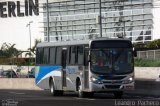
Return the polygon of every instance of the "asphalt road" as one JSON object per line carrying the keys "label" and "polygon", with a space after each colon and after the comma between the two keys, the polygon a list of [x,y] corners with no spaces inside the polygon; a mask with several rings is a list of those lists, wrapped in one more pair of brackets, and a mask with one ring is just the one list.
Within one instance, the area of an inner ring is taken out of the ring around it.
{"label": "asphalt road", "polygon": [[[54,97],[50,95],[49,91],[40,91],[22,90],[0,90],[0,106],[13,106],[14,103],[14,106],[126,106],[122,104],[117,104],[123,101],[125,101],[125,103],[133,103],[128,106],[138,106],[136,105],[142,106],[137,103],[142,103],[137,101],[141,100],[143,101],[150,100],[154,100],[155,103],[159,103],[159,106],[160,106],[160,98],[158,97],[154,97],[142,95],[134,95],[128,94],[130,95],[124,94],[122,98],[123,99],[119,99],[115,100],[113,95],[111,94],[104,93],[102,94],[95,94],[94,97],[90,98],[78,98],[77,94],[75,93],[66,93],[62,96],[60,96]],[[9,103],[13,105],[8,105],[4,103]],[[148,106],[146,105],[141,105],[144,106]]]}

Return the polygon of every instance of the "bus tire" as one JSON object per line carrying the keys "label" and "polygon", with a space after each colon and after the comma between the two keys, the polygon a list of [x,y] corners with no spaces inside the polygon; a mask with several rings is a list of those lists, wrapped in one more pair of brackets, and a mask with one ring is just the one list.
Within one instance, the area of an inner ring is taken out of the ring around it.
{"label": "bus tire", "polygon": [[78,81],[78,95],[81,99],[82,98],[86,97],[86,93],[82,91],[82,86],[80,81]]}
{"label": "bus tire", "polygon": [[57,96],[58,94],[58,93],[55,89],[54,83],[52,78],[50,81],[50,85],[49,83],[50,87],[50,92],[52,96]]}
{"label": "bus tire", "polygon": [[115,99],[121,99],[123,94],[123,91],[116,91],[118,92],[114,92],[114,95]]}

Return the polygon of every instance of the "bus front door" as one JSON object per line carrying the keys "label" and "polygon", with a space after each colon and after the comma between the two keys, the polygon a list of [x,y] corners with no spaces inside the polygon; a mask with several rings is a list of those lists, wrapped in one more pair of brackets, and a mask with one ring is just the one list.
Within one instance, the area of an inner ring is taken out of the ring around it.
{"label": "bus front door", "polygon": [[66,64],[67,54],[67,50],[62,50],[62,89],[65,89],[67,84],[66,83]]}

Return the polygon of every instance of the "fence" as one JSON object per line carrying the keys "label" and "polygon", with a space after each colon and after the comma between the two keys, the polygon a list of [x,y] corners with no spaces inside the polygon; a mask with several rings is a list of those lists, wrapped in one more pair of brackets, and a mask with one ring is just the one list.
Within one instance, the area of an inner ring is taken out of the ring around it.
{"label": "fence", "polygon": [[137,51],[137,57],[139,58],[146,59],[155,60],[159,60],[160,58],[160,49],[156,49],[158,50],[151,50],[141,51]]}

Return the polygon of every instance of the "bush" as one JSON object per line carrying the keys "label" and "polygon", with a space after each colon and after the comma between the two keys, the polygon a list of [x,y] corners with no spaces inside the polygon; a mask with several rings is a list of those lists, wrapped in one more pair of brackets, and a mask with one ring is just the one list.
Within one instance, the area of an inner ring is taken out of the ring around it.
{"label": "bush", "polygon": [[160,60],[151,60],[145,59],[135,58],[135,63],[134,61],[135,65],[135,66],[142,67],[160,67]]}
{"label": "bush", "polygon": [[29,61],[29,58],[2,58],[1,56],[0,61],[0,65],[21,65],[19,66],[25,65],[23,66],[27,65],[31,65],[29,66],[35,65],[35,58],[31,58]]}

